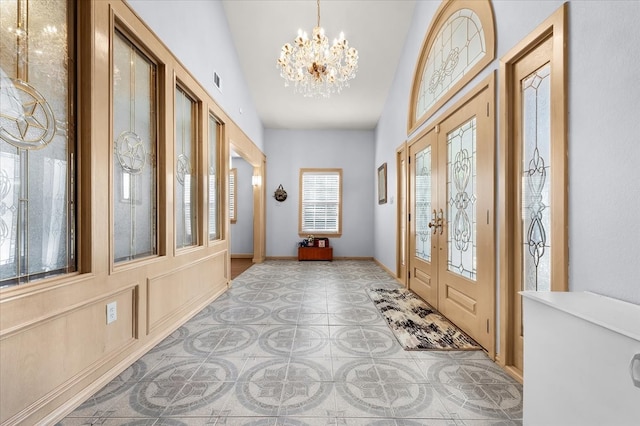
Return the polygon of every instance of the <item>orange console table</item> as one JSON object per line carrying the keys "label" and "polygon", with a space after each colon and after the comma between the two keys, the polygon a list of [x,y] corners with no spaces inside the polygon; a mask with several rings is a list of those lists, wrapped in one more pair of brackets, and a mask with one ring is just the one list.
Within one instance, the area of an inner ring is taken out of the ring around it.
{"label": "orange console table", "polygon": [[310,260],[314,260],[333,261],[333,247],[298,247],[298,261]]}

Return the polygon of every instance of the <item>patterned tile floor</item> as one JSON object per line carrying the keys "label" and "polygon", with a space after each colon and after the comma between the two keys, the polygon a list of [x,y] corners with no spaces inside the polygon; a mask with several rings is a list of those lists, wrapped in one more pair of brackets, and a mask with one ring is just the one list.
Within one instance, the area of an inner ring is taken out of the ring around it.
{"label": "patterned tile floor", "polygon": [[397,288],[398,283],[372,261],[307,262],[269,261],[252,267],[234,280],[232,288],[190,320],[59,423],[60,426],[85,425],[366,425],[520,425],[522,416],[522,388],[480,351],[452,352],[403,351],[366,293],[367,288]]}

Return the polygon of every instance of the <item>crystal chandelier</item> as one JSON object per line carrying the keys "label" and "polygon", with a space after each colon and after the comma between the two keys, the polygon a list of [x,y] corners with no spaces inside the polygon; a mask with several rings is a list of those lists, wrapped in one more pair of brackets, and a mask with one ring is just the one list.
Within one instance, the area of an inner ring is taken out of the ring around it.
{"label": "crystal chandelier", "polygon": [[340,93],[343,88],[349,86],[349,80],[353,79],[357,70],[358,54],[357,50],[349,45],[342,32],[337,40],[335,38],[331,47],[320,24],[320,1],[317,0],[317,25],[313,30],[311,39],[307,38],[307,33],[300,30],[293,44],[287,43],[283,46],[277,63],[281,75],[285,80],[285,86],[294,85],[296,92],[301,93],[306,97],[320,96],[329,97],[331,93]]}

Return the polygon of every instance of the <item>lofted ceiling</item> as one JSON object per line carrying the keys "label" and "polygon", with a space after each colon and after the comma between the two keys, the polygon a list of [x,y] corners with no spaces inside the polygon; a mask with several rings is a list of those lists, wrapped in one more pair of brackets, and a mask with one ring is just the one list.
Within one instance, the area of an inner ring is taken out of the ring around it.
{"label": "lofted ceiling", "polygon": [[350,83],[350,87],[327,99],[322,97],[306,98],[295,92],[292,86],[285,87],[276,64],[282,45],[293,42],[299,28],[310,34],[317,21],[317,6],[315,0],[291,0],[283,1],[261,0],[223,0],[223,4],[242,70],[262,122],[266,128],[307,129],[373,129],[377,123],[390,89],[403,47],[415,4],[415,0],[324,0],[320,2],[321,25],[329,39],[334,40],[342,30],[351,46],[359,50],[359,65],[357,75]]}

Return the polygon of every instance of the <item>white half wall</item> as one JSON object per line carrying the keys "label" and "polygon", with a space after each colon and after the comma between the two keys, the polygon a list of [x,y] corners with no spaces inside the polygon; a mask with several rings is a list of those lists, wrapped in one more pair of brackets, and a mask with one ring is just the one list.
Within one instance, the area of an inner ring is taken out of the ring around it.
{"label": "white half wall", "polygon": [[[266,189],[267,194],[266,211],[267,218],[266,255],[276,257],[297,256],[297,243],[303,239],[298,234],[299,169],[304,168],[343,168],[343,235],[339,238],[330,238],[330,243],[334,248],[334,257],[373,257],[373,212],[376,201],[375,193],[376,185],[376,166],[374,162],[374,131],[317,130],[311,131],[265,129],[265,153],[267,158]],[[274,192],[281,183],[289,196],[284,202],[278,202],[273,197]]]}

